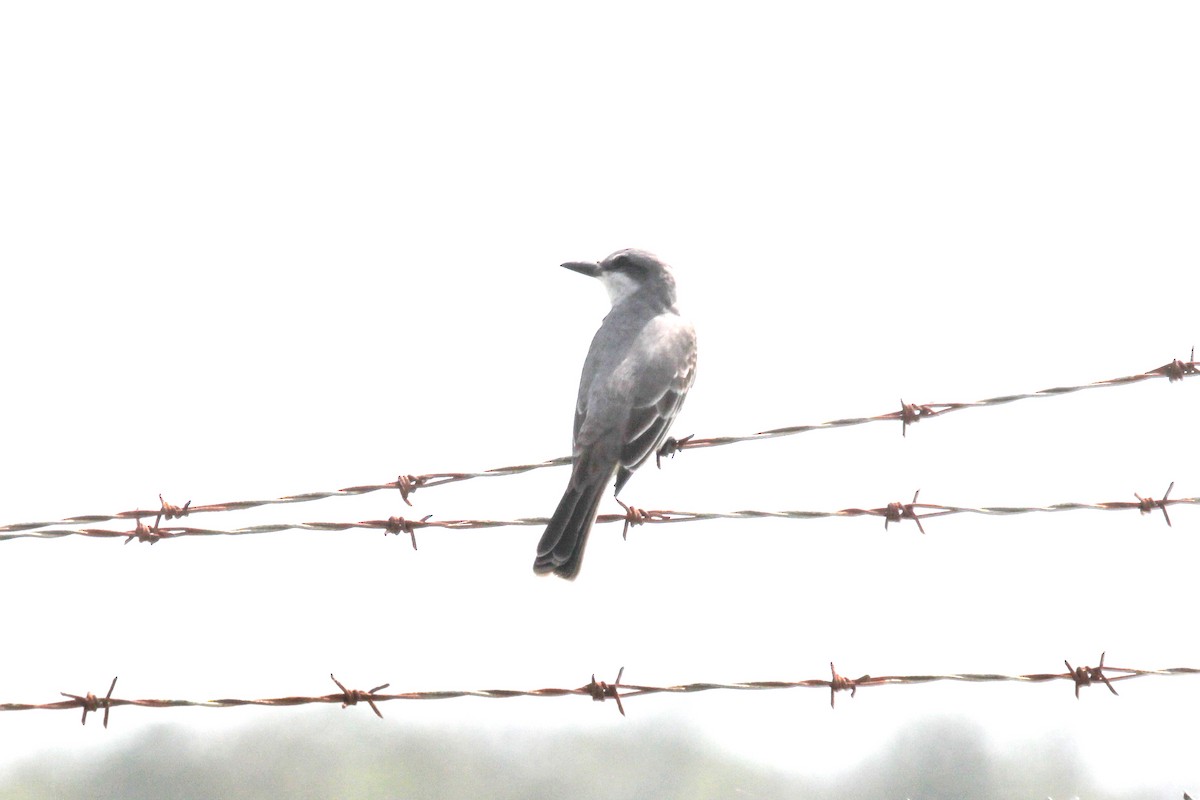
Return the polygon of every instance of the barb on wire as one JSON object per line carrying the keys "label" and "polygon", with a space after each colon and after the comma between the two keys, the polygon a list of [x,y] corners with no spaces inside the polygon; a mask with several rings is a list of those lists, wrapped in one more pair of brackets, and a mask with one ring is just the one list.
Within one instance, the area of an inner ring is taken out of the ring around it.
{"label": "barb on wire", "polygon": [[622,532],[622,539],[627,541],[627,536],[630,526],[635,527],[651,521],[666,521],[669,517],[670,512],[644,510],[640,508],[626,504],[618,498],[614,498],[625,511],[623,518],[624,524]]}
{"label": "barb on wire", "polygon": [[886,509],[885,520],[885,531],[891,522],[899,522],[905,519],[911,519],[915,521],[921,534],[926,534],[921,522],[921,518],[916,509],[920,507],[929,507],[916,505],[920,491],[919,489],[914,493],[912,502],[905,504],[897,502],[889,503]]}
{"label": "barb on wire", "polygon": [[103,708],[102,726],[107,729],[109,721],[110,708],[112,703],[112,695],[118,678],[114,676],[107,693],[101,702],[94,693],[90,692],[83,696],[60,692],[63,697],[71,698],[71,702],[61,702],[53,705],[66,708],[77,707],[82,707],[81,724],[86,725],[87,715],[91,712],[96,712]]}
{"label": "barb on wire", "polygon": [[378,703],[407,700],[444,700],[468,697],[487,699],[586,697],[598,702],[613,698],[622,716],[626,713],[624,701],[644,695],[665,694],[687,695],[711,691],[757,691],[805,688],[829,691],[832,708],[837,692],[848,691],[854,698],[859,688],[912,685],[942,682],[981,683],[1011,682],[1029,684],[1063,681],[1071,682],[1077,699],[1081,688],[1097,683],[1105,684],[1113,695],[1118,695],[1112,683],[1138,678],[1200,675],[1200,667],[1145,669],[1105,665],[1103,653],[1098,666],[1073,668],[1064,660],[1068,671],[1020,674],[972,673],[944,673],[870,676],[849,679],[839,674],[831,661],[830,677],[795,680],[764,680],[729,683],[701,682],[673,685],[632,684],[623,682],[624,666],[620,669],[614,682],[598,681],[593,674],[589,682],[577,688],[499,689],[421,691],[385,694],[386,683],[367,691],[349,689],[331,674],[339,691],[331,694],[253,699],[226,698],[203,700],[173,699],[130,699],[111,697],[115,679],[103,701],[90,693],[84,696],[62,693],[66,700],[43,703],[0,703],[0,711],[57,710],[84,708],[84,722],[88,712],[104,709],[106,728],[109,709],[121,706],[134,706],[146,708],[178,708],[182,707],[225,708],[248,706],[285,707],[319,704],[338,704],[343,708],[365,702],[382,719]]}
{"label": "barb on wire", "polygon": [[851,698],[855,697],[859,685],[866,682],[870,681],[870,675],[865,675],[856,680],[848,679],[838,674],[835,667],[834,662],[830,661],[830,668],[831,675],[830,686],[830,703],[831,709],[836,707],[835,702],[837,692],[849,690]]}
{"label": "barb on wire", "polygon": [[[965,409],[994,406],[1032,398],[1057,396],[1088,389],[1125,385],[1163,377],[1174,383],[1200,373],[1200,363],[1195,362],[1194,349],[1188,362],[1177,360],[1143,373],[1078,385],[1055,387],[1028,393],[1003,395],[972,402],[932,403],[917,404],[901,402],[900,410],[867,417],[843,418],[816,424],[787,426],[739,436],[729,436],[669,438],[656,454],[656,463],[686,449],[714,447],[871,423],[900,420],[904,436],[908,427],[923,419]],[[564,456],[540,462],[513,465],[474,472],[447,472],[399,475],[396,480],[383,483],[358,485],[331,491],[311,492],[268,499],[244,500],[193,506],[190,500],[182,507],[171,505],[160,496],[159,516],[168,520],[193,514],[237,511],[272,505],[310,502],[335,497],[352,497],[385,490],[398,490],[403,501],[411,506],[410,496],[418,490],[477,478],[516,475],[544,468],[569,465],[572,457]],[[87,525],[118,520],[137,520],[148,514],[144,511],[135,510],[106,515],[79,515],[53,521],[38,521],[0,525],[0,536],[53,527]],[[153,529],[160,528],[157,520]]]}
{"label": "barb on wire", "polygon": [[597,681],[594,672],[590,682],[583,688],[589,692],[594,702],[601,702],[609,698],[614,699],[620,715],[624,717],[626,715],[619,690],[622,686],[621,681],[624,671],[624,665],[619,670],[616,680],[611,684],[604,681]]}
{"label": "barb on wire", "polygon": [[417,550],[416,534],[415,533],[416,527],[426,525],[433,515],[428,515],[418,521],[407,520],[403,517],[392,516],[387,520],[384,532],[385,536],[390,533],[398,535],[401,533],[406,533],[410,536],[413,549]]}
{"label": "barb on wire", "polygon": [[389,687],[391,683],[385,683],[367,691],[347,689],[331,672],[330,677],[342,692],[342,708],[355,705],[361,700],[366,702],[377,716],[382,720],[383,716],[375,702],[375,695],[380,691]]}
{"label": "barb on wire", "polygon": [[1081,688],[1090,685],[1095,682],[1103,682],[1114,696],[1118,695],[1110,680],[1104,673],[1106,652],[1102,652],[1098,666],[1094,667],[1082,666],[1078,668],[1072,668],[1071,664],[1064,658],[1064,662],[1075,683],[1075,697],[1079,700]]}
{"label": "barb on wire", "polygon": [[818,430],[846,427],[875,422],[902,421],[902,435],[906,435],[907,427],[924,419],[966,409],[995,406],[1033,398],[1058,396],[1088,389],[1120,386],[1163,377],[1174,382],[1200,373],[1200,363],[1194,361],[1194,347],[1191,358],[1187,363],[1176,359],[1169,363],[1143,373],[1082,384],[1056,387],[1025,393],[1002,395],[971,402],[951,402],[918,404],[901,402],[900,410],[867,417],[844,418],[817,424],[781,427],[743,436],[725,436],[705,438],[693,438],[679,445],[679,449],[720,446],[731,444],[786,436]]}
{"label": "barb on wire", "polygon": [[1167,507],[1171,502],[1168,497],[1176,484],[1172,481],[1161,500],[1156,500],[1150,497],[1144,498],[1139,494],[1135,493],[1135,497],[1137,497],[1139,502],[1139,511],[1143,514],[1151,514],[1155,508],[1161,509],[1168,527],[1172,526],[1171,520],[1167,511]]}
{"label": "barb on wire", "polygon": [[135,528],[133,532],[126,533],[125,545],[136,538],[140,542],[147,542],[152,545],[162,538],[171,534],[162,532],[157,523],[153,528],[145,525],[139,517],[136,521]]}
{"label": "barb on wire", "polygon": [[[625,511],[621,514],[599,514],[595,520],[599,524],[620,522],[624,525],[622,537],[626,539],[629,527],[647,524],[667,524],[719,520],[779,519],[802,520],[870,516],[883,518],[885,530],[892,523],[913,520],[922,534],[926,533],[922,520],[957,514],[1003,516],[1088,510],[1099,511],[1137,510],[1143,515],[1160,508],[1169,526],[1168,507],[1174,505],[1200,505],[1200,497],[1170,498],[1173,481],[1161,499],[1145,498],[1134,492],[1135,501],[1108,501],[1093,503],[1064,502],[1045,506],[994,506],[972,507],[917,502],[921,490],[915,493],[911,503],[891,502],[882,507],[841,509],[832,511],[806,510],[743,510],[719,512],[644,509],[617,501]],[[549,524],[548,517],[525,517],[505,520],[479,519],[432,520],[432,514],[417,521],[401,517],[353,522],[314,522],[263,524],[233,529],[213,529],[189,527],[150,528],[139,520],[134,531],[93,528],[71,529],[43,529],[0,535],[0,541],[18,538],[52,539],[70,536],[134,539],[152,544],[162,540],[191,536],[235,536],[297,531],[339,532],[358,529],[377,530],[395,534],[408,533],[416,550],[416,529],[437,528],[452,530],[477,530],[504,527],[539,527]]]}

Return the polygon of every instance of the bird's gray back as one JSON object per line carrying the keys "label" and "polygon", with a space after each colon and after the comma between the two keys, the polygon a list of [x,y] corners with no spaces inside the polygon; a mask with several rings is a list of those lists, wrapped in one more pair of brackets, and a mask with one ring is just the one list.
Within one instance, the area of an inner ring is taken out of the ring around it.
{"label": "bird's gray back", "polygon": [[595,335],[584,366],[578,394],[574,433],[574,451],[578,455],[584,450],[609,443],[605,453],[590,453],[600,461],[631,470],[641,464],[661,443],[694,378],[696,343],[694,328],[671,308],[666,309],[649,305],[623,304],[613,308]]}

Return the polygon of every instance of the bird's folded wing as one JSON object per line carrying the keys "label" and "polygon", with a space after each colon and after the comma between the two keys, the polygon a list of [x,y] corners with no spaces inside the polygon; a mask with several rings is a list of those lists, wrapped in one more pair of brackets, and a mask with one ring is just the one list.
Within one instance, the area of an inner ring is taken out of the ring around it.
{"label": "bird's folded wing", "polygon": [[689,325],[679,323],[648,332],[656,338],[656,346],[647,348],[643,351],[654,356],[646,360],[634,384],[636,388],[630,413],[625,425],[616,488],[618,493],[633,471],[648,459],[662,445],[672,424],[695,377],[696,354],[694,333]]}

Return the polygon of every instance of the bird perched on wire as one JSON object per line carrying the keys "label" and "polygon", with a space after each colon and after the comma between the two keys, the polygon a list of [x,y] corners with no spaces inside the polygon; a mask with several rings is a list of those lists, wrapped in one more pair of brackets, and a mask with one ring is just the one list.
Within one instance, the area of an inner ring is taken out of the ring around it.
{"label": "bird perched on wire", "polygon": [[533,571],[540,574],[551,572],[570,580],[578,574],[585,545],[606,488],[615,476],[614,496],[619,493],[634,471],[661,447],[695,377],[697,350],[694,328],[677,313],[675,280],[669,267],[649,252],[625,248],[598,262],[569,262],[561,266],[602,281],[613,305],[594,337],[583,367],[574,418],[572,469],[569,485],[539,543]]}

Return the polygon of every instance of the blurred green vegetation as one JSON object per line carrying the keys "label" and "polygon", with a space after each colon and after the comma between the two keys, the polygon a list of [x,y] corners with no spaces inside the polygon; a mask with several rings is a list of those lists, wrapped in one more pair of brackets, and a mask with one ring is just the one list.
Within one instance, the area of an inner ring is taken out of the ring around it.
{"label": "blurred green vegetation", "polygon": [[1051,740],[1012,755],[991,752],[982,731],[960,720],[931,720],[839,776],[819,779],[795,775],[728,755],[681,726],[631,722],[622,731],[485,734],[467,729],[408,729],[348,715],[313,714],[292,722],[243,729],[217,740],[181,727],[154,727],[133,744],[86,756],[55,752],[10,768],[0,782],[0,800],[73,800],[77,798],[117,798],[135,800],[362,798],[366,800],[480,798],[536,800],[540,798],[698,800],[710,798],[914,798],[1113,798],[1163,796],[1162,791],[1122,795],[1106,792],[1084,776],[1071,747]]}

